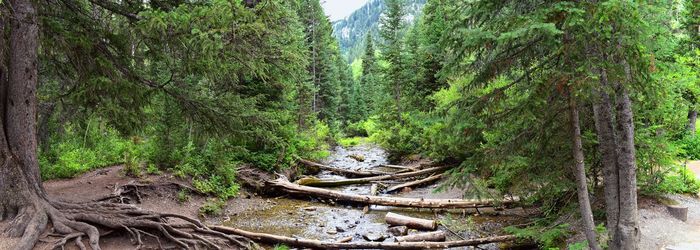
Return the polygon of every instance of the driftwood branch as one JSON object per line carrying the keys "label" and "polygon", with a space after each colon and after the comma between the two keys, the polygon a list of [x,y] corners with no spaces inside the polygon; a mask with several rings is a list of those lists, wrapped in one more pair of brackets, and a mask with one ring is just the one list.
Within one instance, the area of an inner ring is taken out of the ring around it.
{"label": "driftwood branch", "polygon": [[305,186],[292,183],[282,177],[268,183],[268,185],[290,194],[328,198],[334,199],[338,201],[352,202],[370,205],[379,205],[401,207],[430,208],[467,208],[490,207],[501,205],[507,205],[516,203],[518,199],[505,199],[502,201],[498,201],[491,199],[476,200],[454,199],[433,199],[413,198],[391,197],[364,195],[349,194],[337,191],[320,188]]}
{"label": "driftwood branch", "polygon": [[388,174],[383,172],[377,171],[362,171],[346,169],[338,168],[311,161],[303,159],[298,159],[299,162],[307,166],[320,169],[320,170],[324,170],[328,171],[348,177],[367,177],[378,176]]}
{"label": "driftwood branch", "polygon": [[410,217],[390,212],[386,214],[385,219],[386,223],[393,226],[406,226],[409,228],[429,230],[436,230],[438,225],[436,221],[418,218]]}
{"label": "driftwood branch", "polygon": [[396,236],[396,241],[401,242],[414,242],[431,241],[436,242],[441,241],[445,241],[446,239],[446,233],[443,231],[436,231],[434,232],[429,232],[416,234],[397,237]]}
{"label": "driftwood branch", "polygon": [[473,246],[498,242],[514,241],[517,238],[513,235],[506,235],[465,240],[441,242],[350,242],[346,243],[336,242],[328,242],[316,240],[290,237],[261,233],[257,233],[229,227],[219,226],[211,226],[210,229],[227,234],[232,234],[245,237],[256,241],[274,244],[283,244],[296,247],[301,247],[317,249],[440,249],[467,246]]}
{"label": "driftwood branch", "polygon": [[386,190],[387,193],[403,189],[403,188],[408,187],[417,186],[427,184],[440,179],[442,178],[443,174],[438,174],[423,179],[417,180],[414,181],[401,184],[390,187]]}
{"label": "driftwood branch", "polygon": [[331,179],[327,180],[315,178],[312,177],[300,179],[297,183],[298,184],[306,186],[329,187],[341,186],[345,185],[364,184],[369,183],[375,181],[390,180],[394,180],[406,178],[419,176],[447,170],[450,167],[435,167],[412,172],[401,173],[385,175],[376,176],[361,178],[338,180]]}

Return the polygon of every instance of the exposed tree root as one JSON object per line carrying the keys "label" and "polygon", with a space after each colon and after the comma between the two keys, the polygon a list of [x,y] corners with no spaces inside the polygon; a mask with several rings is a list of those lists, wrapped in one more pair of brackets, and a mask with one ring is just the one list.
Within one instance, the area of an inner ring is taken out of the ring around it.
{"label": "exposed tree root", "polygon": [[62,248],[73,241],[79,249],[87,249],[82,242],[83,237],[87,237],[91,249],[99,250],[100,230],[107,233],[117,230],[123,230],[129,234],[132,242],[137,249],[144,246],[146,237],[153,238],[161,249],[166,249],[164,243],[174,245],[178,248],[188,249],[192,248],[219,249],[224,246],[247,249],[255,247],[255,243],[245,237],[234,235],[228,235],[212,230],[197,220],[182,215],[144,211],[132,205],[100,202],[84,203],[71,203],[41,200],[35,204],[20,209],[16,215],[4,217],[11,220],[3,235],[11,237],[21,237],[16,249],[32,249],[44,230],[50,227],[51,233],[45,237],[59,237],[56,241],[41,240],[53,244],[53,248]]}

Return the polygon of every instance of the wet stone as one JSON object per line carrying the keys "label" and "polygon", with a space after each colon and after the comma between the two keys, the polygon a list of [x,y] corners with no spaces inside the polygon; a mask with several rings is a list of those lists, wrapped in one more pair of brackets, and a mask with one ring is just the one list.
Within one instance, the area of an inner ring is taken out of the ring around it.
{"label": "wet stone", "polygon": [[408,231],[408,228],[405,226],[393,226],[395,227],[390,227],[388,230],[389,233],[394,236],[402,236],[407,235]]}
{"label": "wet stone", "polygon": [[337,232],[345,232],[346,230],[339,226],[336,226],[335,229]]}
{"label": "wet stone", "polygon": [[381,241],[385,239],[387,237],[384,235],[379,233],[373,232],[367,232],[369,233],[365,233],[363,236],[364,239],[370,241]]}

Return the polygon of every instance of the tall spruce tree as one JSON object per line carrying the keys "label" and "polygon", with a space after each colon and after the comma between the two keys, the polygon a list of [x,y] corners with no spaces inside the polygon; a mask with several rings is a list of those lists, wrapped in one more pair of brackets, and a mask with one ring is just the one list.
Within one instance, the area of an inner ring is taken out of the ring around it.
{"label": "tall spruce tree", "polygon": [[391,94],[394,106],[393,111],[397,121],[401,121],[402,105],[402,93],[405,82],[405,68],[403,54],[403,42],[402,35],[405,25],[403,19],[405,13],[402,0],[386,0],[386,10],[380,21],[380,34],[383,40],[382,47],[382,58],[389,63],[385,70],[383,76],[388,90]]}

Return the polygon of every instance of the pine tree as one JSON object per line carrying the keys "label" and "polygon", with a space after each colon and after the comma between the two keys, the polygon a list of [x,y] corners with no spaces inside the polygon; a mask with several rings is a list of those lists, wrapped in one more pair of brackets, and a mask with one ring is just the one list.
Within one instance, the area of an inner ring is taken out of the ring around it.
{"label": "pine tree", "polygon": [[384,60],[388,62],[388,66],[384,71],[383,77],[389,91],[393,99],[395,116],[398,121],[402,122],[401,115],[403,110],[401,101],[402,97],[403,86],[405,83],[404,72],[405,68],[403,54],[403,45],[402,32],[405,26],[403,19],[404,15],[403,0],[386,0],[386,10],[380,24],[380,34],[383,40],[382,47],[382,55]]}

